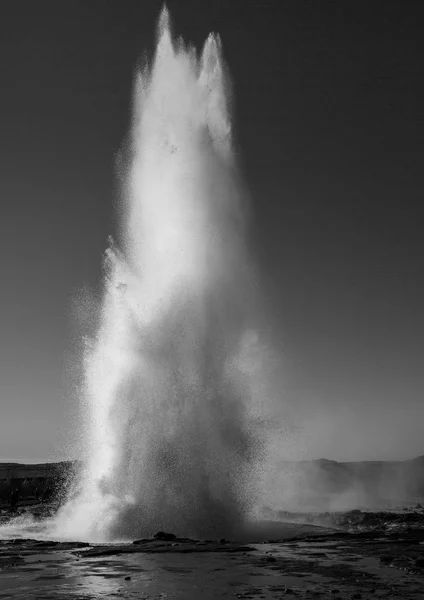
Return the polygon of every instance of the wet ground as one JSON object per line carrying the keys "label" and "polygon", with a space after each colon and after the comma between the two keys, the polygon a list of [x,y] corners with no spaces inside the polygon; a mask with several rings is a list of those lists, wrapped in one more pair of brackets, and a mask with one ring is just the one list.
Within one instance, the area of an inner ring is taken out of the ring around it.
{"label": "wet ground", "polygon": [[[357,600],[401,598],[407,600],[424,600],[424,529],[419,522],[408,517],[404,524],[389,528],[383,526],[360,530],[332,529],[299,524],[269,523],[261,531],[269,536],[266,543],[250,543],[247,539],[237,544],[224,541],[198,542],[186,539],[157,540],[142,540],[137,543],[98,545],[86,545],[82,543],[39,541],[10,536],[0,542],[0,598],[21,599],[65,599],[118,598],[159,600],[174,599],[185,600],[238,599],[346,599]],[[371,517],[360,516],[357,512],[344,518],[370,522]],[[252,541],[258,542],[259,531],[251,534]],[[273,531],[280,540],[271,541]],[[382,522],[382,518],[374,517],[374,523]]]}

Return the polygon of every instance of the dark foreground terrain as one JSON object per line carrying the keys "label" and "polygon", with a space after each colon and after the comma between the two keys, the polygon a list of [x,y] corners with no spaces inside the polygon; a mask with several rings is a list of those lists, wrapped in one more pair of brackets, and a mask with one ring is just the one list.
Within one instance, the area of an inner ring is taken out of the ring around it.
{"label": "dark foreground terrain", "polygon": [[40,541],[21,537],[24,533],[42,528],[43,521],[35,519],[30,527],[25,527],[21,516],[15,521],[3,515],[3,525],[0,529],[0,544],[0,598],[21,599],[85,599],[106,598],[210,600],[217,598],[262,599],[341,599],[364,600],[381,598],[390,599],[420,600],[424,598],[424,510],[419,509],[388,513],[363,513],[359,511],[335,515],[309,515],[309,521],[327,520],[327,527],[301,523],[299,515],[285,514],[292,522],[269,521],[259,524],[240,541],[230,542],[225,540],[199,541],[162,535],[125,544],[89,545],[79,542]]}
{"label": "dark foreground terrain", "polygon": [[[281,474],[290,474],[291,488],[295,490],[296,512],[268,507],[263,510],[264,521],[257,524],[237,540],[199,541],[160,535],[155,538],[125,544],[91,545],[80,542],[52,541],[51,520],[61,502],[66,484],[78,465],[70,463],[39,465],[0,464],[0,597],[16,600],[124,598],[149,600],[278,599],[354,600],[387,599],[424,600],[424,458],[396,463],[336,463],[332,461],[315,461],[281,465]],[[288,509],[291,502],[280,502]]]}

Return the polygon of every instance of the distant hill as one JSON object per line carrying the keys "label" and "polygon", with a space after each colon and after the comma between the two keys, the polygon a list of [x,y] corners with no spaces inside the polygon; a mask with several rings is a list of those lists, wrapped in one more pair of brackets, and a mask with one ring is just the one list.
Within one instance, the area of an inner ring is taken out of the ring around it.
{"label": "distant hill", "polygon": [[270,489],[270,498],[278,505],[284,504],[288,510],[347,510],[355,508],[388,508],[395,505],[422,502],[424,498],[424,455],[413,459],[401,461],[379,461],[341,462],[325,459],[311,461],[289,462],[285,461],[279,462],[276,471],[274,489]]}
{"label": "distant hill", "polygon": [[[328,511],[349,510],[357,508],[366,509],[383,509],[405,504],[424,503],[424,455],[413,459],[401,461],[379,461],[341,462],[325,459],[306,461],[279,461],[263,484],[264,504],[275,510],[304,511]],[[27,464],[15,463],[0,463],[0,498],[6,499],[12,486],[21,488],[23,497],[37,487],[60,487],[69,479],[70,475],[78,472],[82,465],[81,461],[67,461],[58,463]]]}
{"label": "distant hill", "polygon": [[66,474],[78,468],[79,461],[61,461],[63,462],[53,463],[27,464],[10,462],[0,462],[0,481],[12,479],[28,479],[50,477],[55,477],[60,474]]}

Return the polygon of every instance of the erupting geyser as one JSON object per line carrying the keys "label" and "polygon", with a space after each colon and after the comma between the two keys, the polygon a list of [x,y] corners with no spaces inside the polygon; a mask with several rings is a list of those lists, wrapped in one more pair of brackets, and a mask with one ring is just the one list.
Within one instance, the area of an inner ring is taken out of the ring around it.
{"label": "erupting geyser", "polygon": [[250,300],[253,288],[245,240],[243,199],[234,160],[228,102],[228,83],[223,65],[219,37],[210,34],[199,59],[194,49],[172,40],[166,8],[160,18],[156,53],[151,66],[138,75],[135,87],[130,162],[127,169],[121,224],[122,240],[119,250],[113,243],[106,253],[104,294],[98,332],[86,346],[84,391],[89,433],[86,467],[77,497],[69,500],[57,517],[60,534],[80,539],[105,540],[141,537],[161,529],[192,536],[228,536],[243,523],[252,500],[251,461],[258,448],[251,417],[252,387],[249,348],[257,343]]}

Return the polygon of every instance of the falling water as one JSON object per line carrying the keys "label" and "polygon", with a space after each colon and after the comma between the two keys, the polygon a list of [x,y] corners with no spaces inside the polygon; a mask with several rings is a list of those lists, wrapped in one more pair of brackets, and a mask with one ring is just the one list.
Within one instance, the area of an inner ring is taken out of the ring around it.
{"label": "falling water", "polygon": [[119,248],[112,243],[106,252],[104,292],[99,330],[86,346],[84,392],[89,426],[87,463],[79,493],[64,506],[57,519],[60,533],[78,539],[108,540],[140,537],[162,529],[188,535],[226,535],[244,522],[252,501],[251,461],[258,449],[249,412],[252,401],[251,349],[259,342],[252,328],[252,278],[246,251],[244,199],[234,158],[229,110],[229,83],[223,63],[220,40],[215,34],[208,37],[200,57],[181,40],[173,41],[167,12],[164,8],[159,21],[157,48],[152,64],[137,75],[135,87],[130,161],[127,170],[121,223],[122,241]]}

